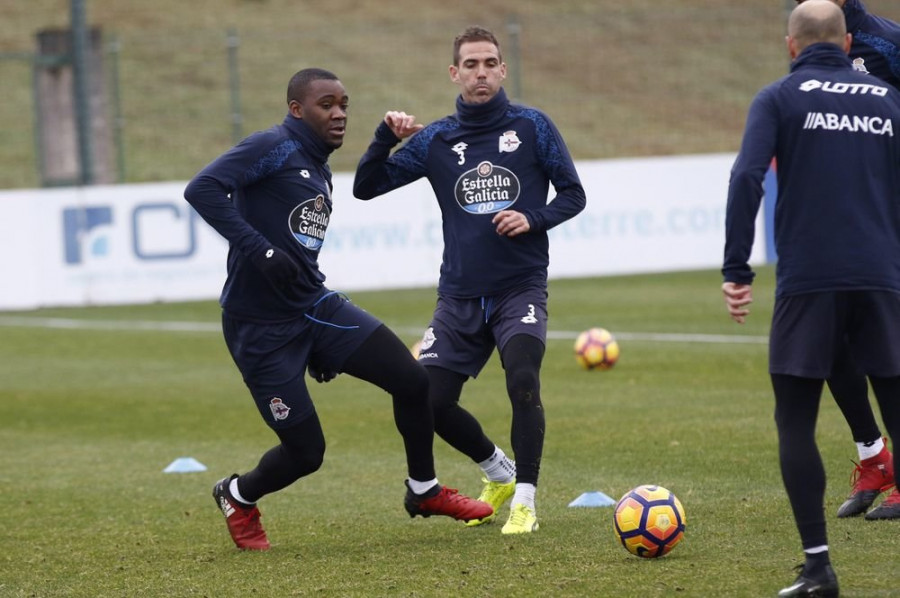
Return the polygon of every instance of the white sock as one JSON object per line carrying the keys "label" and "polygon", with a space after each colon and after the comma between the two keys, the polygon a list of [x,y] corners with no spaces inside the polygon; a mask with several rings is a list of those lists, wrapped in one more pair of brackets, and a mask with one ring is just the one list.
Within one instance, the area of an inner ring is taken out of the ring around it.
{"label": "white sock", "polygon": [[414,494],[419,495],[425,494],[429,490],[438,484],[438,480],[435,478],[428,481],[418,481],[408,477],[407,484]]}
{"label": "white sock", "polygon": [[828,550],[828,545],[822,545],[814,547],[808,549],[804,549],[804,553],[809,554],[817,554],[829,551]]}
{"label": "white sock", "polygon": [[505,483],[511,482],[515,479],[516,471],[514,462],[508,458],[504,451],[495,445],[495,451],[488,459],[479,463],[478,464],[484,472],[487,479],[491,481]]}
{"label": "white sock", "polygon": [[869,443],[856,442],[859,458],[862,460],[876,456],[881,452],[885,445],[884,444],[883,438],[879,437],[876,441]]}
{"label": "white sock", "polygon": [[515,492],[510,505],[522,504],[528,507],[534,511],[536,511],[535,501],[536,487],[535,485],[526,483],[517,483]]}
{"label": "white sock", "polygon": [[237,482],[238,478],[236,477],[230,481],[229,487],[229,491],[232,497],[237,501],[244,505],[251,506],[255,503],[250,502],[243,498],[239,492]]}

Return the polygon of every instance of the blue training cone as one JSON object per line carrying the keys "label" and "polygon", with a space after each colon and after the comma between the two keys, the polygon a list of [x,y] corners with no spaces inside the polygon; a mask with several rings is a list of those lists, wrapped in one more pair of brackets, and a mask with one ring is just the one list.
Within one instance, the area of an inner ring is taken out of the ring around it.
{"label": "blue training cone", "polygon": [[207,470],[207,467],[192,457],[182,457],[176,459],[163,470],[164,473],[179,473],[202,472]]}
{"label": "blue training cone", "polygon": [[570,507],[601,507],[612,506],[616,504],[616,501],[602,492],[596,491],[584,493],[567,505]]}

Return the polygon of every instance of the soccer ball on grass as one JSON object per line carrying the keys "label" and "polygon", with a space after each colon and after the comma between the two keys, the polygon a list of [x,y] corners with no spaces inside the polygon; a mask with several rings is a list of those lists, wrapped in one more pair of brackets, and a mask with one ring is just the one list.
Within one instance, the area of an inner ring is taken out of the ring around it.
{"label": "soccer ball on grass", "polygon": [[660,486],[650,485],[641,485],[627,492],[618,502],[614,511],[614,526],[615,532],[624,548],[634,555],[644,558],[655,558],[663,556],[669,552],[683,539],[686,521],[684,510],[678,498],[668,490]]}
{"label": "soccer ball on grass", "polygon": [[607,370],[614,366],[620,356],[620,348],[614,336],[607,329],[596,327],[584,331],[578,335],[574,345],[575,358],[578,364],[588,370]]}

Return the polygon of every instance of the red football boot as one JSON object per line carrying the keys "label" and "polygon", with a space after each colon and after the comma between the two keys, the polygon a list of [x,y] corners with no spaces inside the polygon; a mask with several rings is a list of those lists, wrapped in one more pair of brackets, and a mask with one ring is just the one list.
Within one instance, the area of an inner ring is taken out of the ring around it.
{"label": "red football boot", "polygon": [[231,480],[238,475],[234,474],[217,482],[214,486],[212,494],[217,505],[225,517],[228,529],[235,544],[238,548],[248,550],[266,550],[271,547],[260,521],[260,513],[255,504],[251,507],[243,506],[232,497],[228,489]]}
{"label": "red football boot", "polygon": [[895,488],[880,505],[866,514],[865,517],[866,520],[893,519],[900,519],[900,492]]}
{"label": "red football boot", "polygon": [[880,494],[886,491],[894,485],[894,476],[893,457],[886,444],[878,455],[861,461],[855,468],[851,477],[852,492],[838,510],[837,516],[842,518],[858,515],[866,511]]}
{"label": "red football boot", "polygon": [[457,490],[444,486],[437,485],[422,495],[415,495],[411,489],[407,489],[404,505],[411,518],[417,515],[428,517],[434,515],[444,515],[459,520],[466,521],[485,518],[493,514],[493,508],[487,503],[459,494]]}

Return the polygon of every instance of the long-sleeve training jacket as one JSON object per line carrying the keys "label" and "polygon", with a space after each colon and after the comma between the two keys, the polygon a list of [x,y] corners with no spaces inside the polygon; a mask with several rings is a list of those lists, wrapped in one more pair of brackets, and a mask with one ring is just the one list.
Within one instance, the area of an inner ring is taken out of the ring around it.
{"label": "long-sleeve training jacket", "polygon": [[[488,296],[528,282],[546,283],[549,260],[548,230],[579,213],[585,207],[585,193],[567,148],[557,129],[546,115],[533,108],[511,104],[502,88],[495,97],[482,104],[468,104],[457,98],[457,113],[436,121],[414,135],[391,156],[390,151],[400,141],[383,121],[376,130],[374,139],[359,163],[354,184],[354,195],[361,199],[370,199],[424,177],[428,177],[442,212],[444,248],[438,291],[443,295],[464,298]],[[512,237],[498,235],[491,221],[496,212],[508,209],[524,213],[532,229],[527,233]],[[549,184],[554,186],[556,197],[548,203]]]}
{"label": "long-sleeve training jacket", "polygon": [[887,19],[870,14],[861,0],[846,0],[843,9],[848,30],[853,36],[852,44],[849,53],[855,69],[875,76],[900,89],[900,25]]}
{"label": "long-sleeve training jacket", "polygon": [[723,272],[724,281],[751,284],[754,275],[748,263],[754,235],[754,222],[763,192],[762,180],[774,156],[777,162],[778,196],[775,208],[774,236],[778,257],[776,272],[776,297],[811,292],[858,289],[900,290],[900,92],[876,78],[852,70],[850,60],[836,44],[817,43],[805,48],[792,64],[790,74],[761,90],[750,106],[741,148],[732,169],[726,212],[726,239]]}
{"label": "long-sleeve training jacket", "polygon": [[[330,220],[332,208],[332,176],[326,160],[333,149],[313,133],[305,122],[288,115],[281,124],[251,135],[209,164],[190,181],[184,193],[186,199],[207,222],[228,241],[227,276],[220,298],[222,308],[232,316],[259,321],[280,321],[298,318],[322,294],[325,277],[318,268],[318,255]],[[274,288],[248,258],[266,251],[272,245],[284,251],[300,266],[301,272],[290,294]]]}

